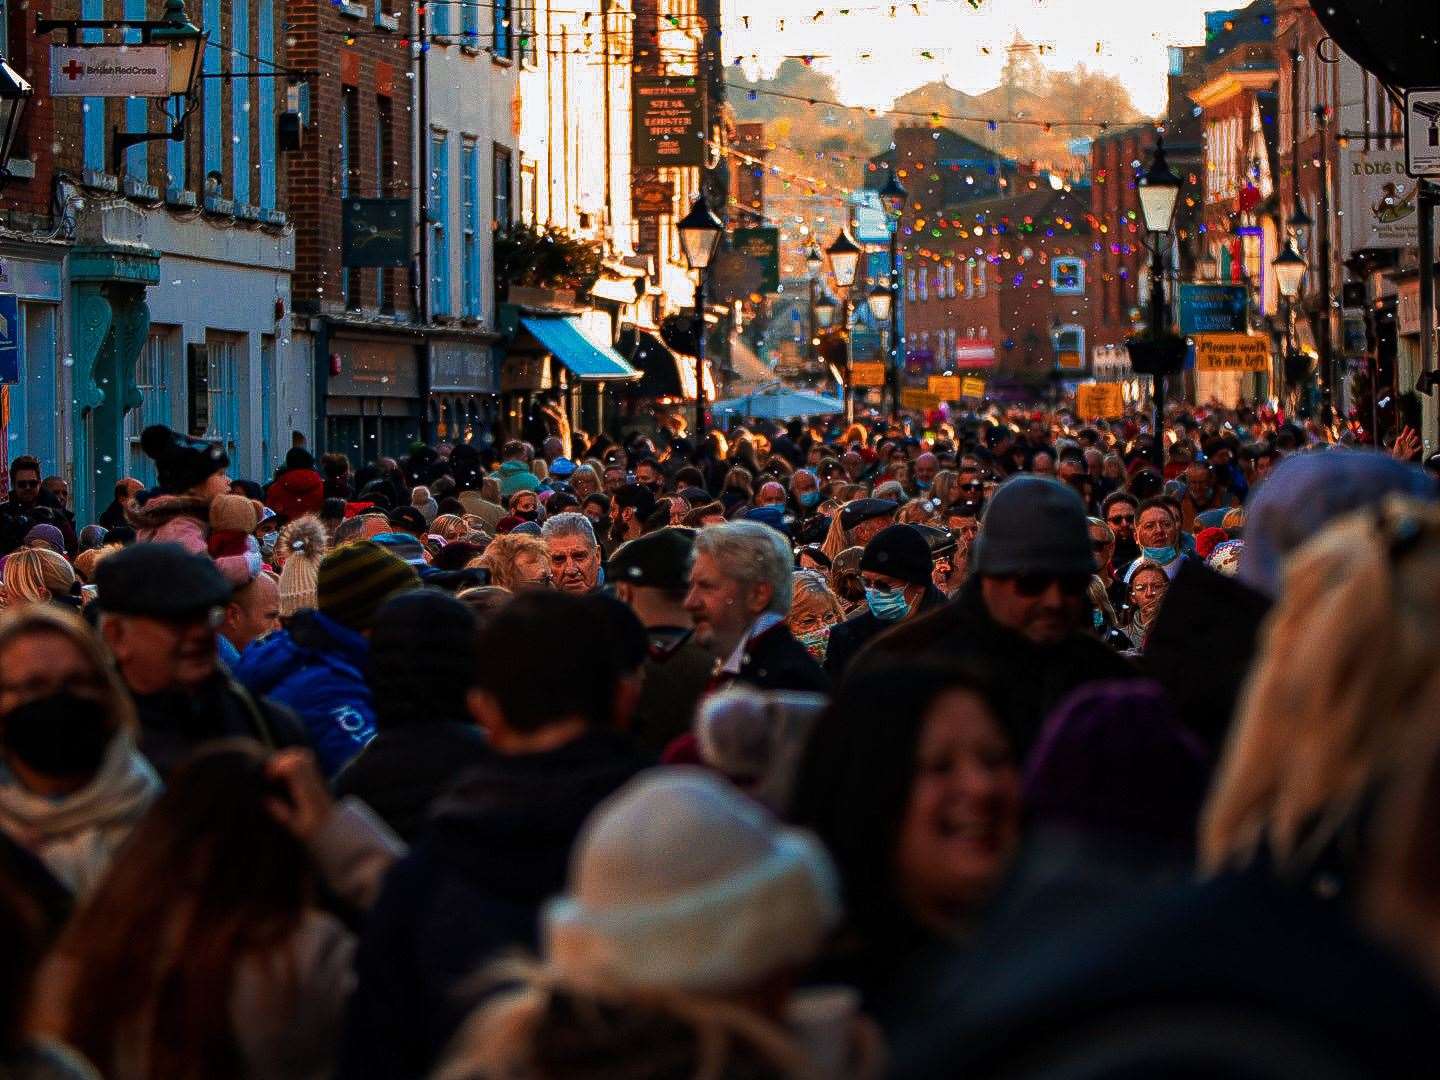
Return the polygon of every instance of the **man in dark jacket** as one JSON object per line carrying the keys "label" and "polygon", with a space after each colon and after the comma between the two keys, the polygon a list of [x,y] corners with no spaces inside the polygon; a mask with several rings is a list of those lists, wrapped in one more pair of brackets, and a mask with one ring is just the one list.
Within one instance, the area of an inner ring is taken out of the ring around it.
{"label": "man in dark jacket", "polygon": [[754,521],[735,521],[702,529],[697,535],[685,606],[695,622],[697,640],[721,663],[711,688],[738,682],[764,689],[827,692],[830,679],[785,625],[792,599],[793,555],[785,538],[773,528]]}
{"label": "man in dark jacket", "polygon": [[288,709],[246,690],[219,666],[216,635],[232,591],[209,558],[188,553],[178,545],[153,542],[131,546],[103,560],[95,570],[101,634],[114,655],[119,673],[135,698],[140,724],[139,747],[163,778],[204,742],[227,737],[251,737],[271,748],[308,745],[298,720]]}
{"label": "man in dark jacket", "polygon": [[618,598],[629,606],[644,625],[649,642],[648,654],[643,666],[641,692],[632,717],[631,733],[642,747],[658,755],[674,739],[690,730],[697,704],[705,692],[715,668],[715,657],[696,641],[693,621],[684,606],[695,533],[692,529],[664,528],[621,545],[606,566],[607,580],[613,584]]}
{"label": "man in dark jacket", "polygon": [[370,643],[366,676],[375,708],[376,737],[335,777],[335,795],[354,794],[365,802],[408,843],[414,843],[427,819],[431,804],[463,771],[490,758],[485,736],[469,712],[467,695],[475,685],[480,662],[477,650],[478,625],[470,607],[434,588],[394,594],[377,612]]}
{"label": "man in dark jacket", "polygon": [[[431,821],[414,850],[392,870],[368,921],[356,960],[358,984],[351,1003],[338,1074],[343,1080],[428,1076],[439,1054],[477,1000],[470,981],[492,958],[515,947],[535,951],[539,905],[563,889],[572,845],[591,811],[648,763],[619,731],[629,699],[603,622],[587,600],[554,590],[521,595],[500,610],[482,630],[477,648],[486,659],[466,700],[489,740],[489,754],[435,804]],[[537,649],[536,642],[564,642],[564,648]]]}
{"label": "man in dark jacket", "polygon": [[0,505],[0,554],[7,554],[21,546],[27,533],[36,524],[51,524],[60,530],[65,546],[65,554],[72,555],[76,552],[76,537],[71,518],[42,487],[41,466],[36,458],[27,455],[15,458],[10,465],[10,498]]}
{"label": "man in dark jacket", "polygon": [[284,468],[269,485],[266,495],[266,504],[285,520],[292,520],[307,513],[319,513],[325,499],[324,478],[315,470],[313,457],[304,447],[294,447],[287,452]]}
{"label": "man in dark jacket", "polygon": [[1023,757],[1048,712],[1067,693],[1085,682],[1134,676],[1134,667],[1084,629],[1090,620],[1087,589],[1095,568],[1084,506],[1074,490],[1044,477],[1018,476],[1006,482],[990,500],[972,558],[972,575],[952,602],[876,638],[851,664],[851,673],[886,659],[923,657],[976,663],[993,681],[1010,730],[1019,733],[1018,753]]}
{"label": "man in dark jacket", "polygon": [[866,594],[866,609],[831,629],[824,670],[833,679],[838,680],[851,660],[871,639],[909,619],[917,618],[944,605],[947,598],[932,584],[933,566],[930,546],[915,525],[896,524],[888,527],[871,539],[865,548],[860,567]]}

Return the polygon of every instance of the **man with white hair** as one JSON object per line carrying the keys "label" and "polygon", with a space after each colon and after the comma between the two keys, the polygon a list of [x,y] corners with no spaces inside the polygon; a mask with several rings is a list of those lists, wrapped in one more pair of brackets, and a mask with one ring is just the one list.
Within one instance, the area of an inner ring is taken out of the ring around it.
{"label": "man with white hair", "polygon": [[784,624],[792,599],[793,556],[784,537],[774,529],[755,521],[736,521],[704,528],[697,534],[685,607],[695,622],[695,639],[721,663],[714,683],[716,687],[737,682],[775,690],[828,691],[828,677]]}
{"label": "man with white hair", "polygon": [[601,552],[591,521],[582,513],[566,512],[547,519],[542,528],[542,537],[548,550],[555,587],[579,595],[592,591],[597,587],[601,565]]}

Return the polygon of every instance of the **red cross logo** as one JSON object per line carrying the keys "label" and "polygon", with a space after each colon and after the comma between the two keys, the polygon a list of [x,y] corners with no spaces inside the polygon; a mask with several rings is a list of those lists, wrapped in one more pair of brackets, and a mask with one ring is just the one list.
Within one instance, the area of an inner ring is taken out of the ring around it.
{"label": "red cross logo", "polygon": [[70,81],[75,81],[84,73],[85,69],[77,60],[72,58],[62,69],[62,73],[66,75]]}

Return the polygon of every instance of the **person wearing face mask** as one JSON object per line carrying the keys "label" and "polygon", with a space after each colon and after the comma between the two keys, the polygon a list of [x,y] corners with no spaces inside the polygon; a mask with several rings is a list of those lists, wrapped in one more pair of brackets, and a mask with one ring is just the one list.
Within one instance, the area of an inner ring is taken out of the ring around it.
{"label": "person wearing face mask", "polygon": [[789,486],[790,497],[796,516],[797,526],[815,517],[822,498],[819,483],[814,473],[806,469],[799,469],[791,475]]}
{"label": "person wearing face mask", "polygon": [[1186,558],[1180,546],[1180,530],[1178,518],[1170,504],[1157,496],[1140,502],[1136,525],[1136,539],[1140,546],[1140,556],[1125,570],[1124,581],[1128,584],[1138,567],[1147,562],[1159,565],[1172,581]]}
{"label": "person wearing face mask", "polygon": [[790,611],[787,621],[792,633],[818,663],[824,664],[828,649],[830,634],[834,627],[843,620],[844,614],[838,599],[830,588],[824,574],[814,570],[797,570],[794,575],[793,593]]}
{"label": "person wearing face mask", "polygon": [[130,830],[162,790],[155,771],[135,747],[136,711],[97,637],[75,614],[47,605],[33,605],[7,613],[0,622],[0,810],[0,830],[38,857],[61,884],[81,897],[97,883]]}
{"label": "person wearing face mask", "polygon": [[865,609],[832,629],[824,667],[832,679],[838,680],[858,651],[872,639],[908,618],[944,606],[947,597],[933,585],[933,563],[929,543],[917,527],[909,525],[892,525],[877,534],[866,546],[860,564],[861,577],[865,590]]}

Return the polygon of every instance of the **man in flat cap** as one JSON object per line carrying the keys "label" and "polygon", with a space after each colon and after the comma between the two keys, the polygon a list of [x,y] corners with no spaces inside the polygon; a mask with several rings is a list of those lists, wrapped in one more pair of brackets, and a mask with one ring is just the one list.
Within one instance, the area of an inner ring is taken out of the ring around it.
{"label": "man in flat cap", "polygon": [[638,744],[658,755],[676,737],[690,730],[696,706],[706,690],[715,665],[715,656],[695,641],[693,621],[684,606],[695,531],[673,527],[661,529],[621,545],[607,565],[606,580],[613,584],[618,598],[630,606],[644,625],[649,639],[649,652],[642,669],[642,691],[632,717],[631,730]]}
{"label": "man in flat cap", "polygon": [[272,748],[307,745],[301,725],[290,710],[244,690],[218,663],[216,635],[232,591],[210,558],[190,554],[177,544],[156,542],[133,545],[100,562],[96,572],[99,631],[114,655],[119,673],[134,697],[140,721],[140,748],[163,778],[204,742],[227,737],[250,737]]}

